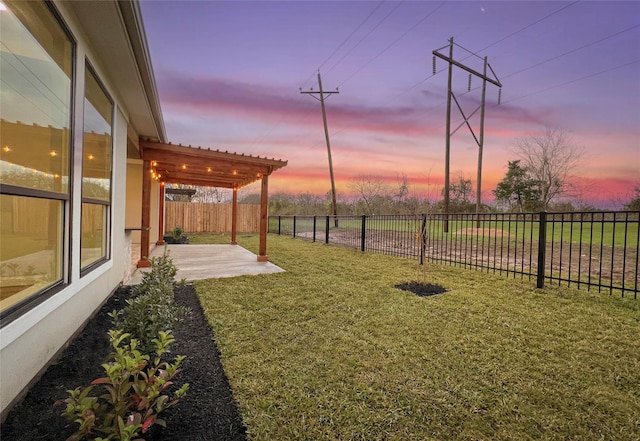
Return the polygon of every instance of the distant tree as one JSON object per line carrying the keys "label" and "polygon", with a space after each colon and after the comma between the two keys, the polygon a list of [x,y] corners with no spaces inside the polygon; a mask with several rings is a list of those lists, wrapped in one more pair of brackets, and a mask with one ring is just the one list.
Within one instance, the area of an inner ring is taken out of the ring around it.
{"label": "distant tree", "polygon": [[633,211],[640,210],[640,184],[635,187],[634,186],[634,191],[635,195],[631,197],[631,199],[624,205],[624,209],[626,210]]}
{"label": "distant tree", "polygon": [[498,184],[496,188],[493,192],[497,202],[508,205],[511,208],[516,207],[519,212],[530,211],[534,211],[540,203],[541,194],[538,182],[529,176],[526,169],[520,166],[520,160],[508,161],[508,170],[504,178]]}
{"label": "distant tree", "polygon": [[394,195],[395,200],[399,205],[403,205],[407,198],[409,194],[409,182],[407,177],[404,173],[397,175],[398,186]]}
{"label": "distant tree", "polygon": [[225,201],[230,201],[231,195],[232,190],[223,188],[213,187],[205,187],[200,186],[196,187],[196,193],[191,200],[195,202],[212,203],[221,203]]}
{"label": "distant tree", "polygon": [[296,194],[294,201],[295,207],[295,214],[302,215],[309,215],[324,214],[324,201],[322,197],[308,192]]}
{"label": "distant tree", "polygon": [[238,199],[238,203],[245,204],[254,204],[259,205],[261,202],[261,195],[258,193],[250,193],[245,195]]}
{"label": "distant tree", "polygon": [[523,168],[527,171],[527,175],[538,183],[542,208],[546,210],[552,200],[561,196],[570,196],[572,190],[571,179],[584,154],[584,150],[574,144],[566,132],[557,128],[546,128],[543,133],[533,134],[524,138],[518,138],[513,149],[515,154],[520,158]]}
{"label": "distant tree", "polygon": [[463,175],[459,174],[456,180],[452,181],[449,187],[450,195],[451,199],[455,202],[462,203],[470,203],[470,197],[473,191],[472,183],[470,179],[465,179]]}
{"label": "distant tree", "polygon": [[[457,177],[450,182],[449,189],[450,198],[449,203],[449,212],[454,213],[460,213],[475,212],[475,204],[471,201],[471,197],[473,194],[473,187],[470,179],[466,179],[462,173],[458,173]],[[444,211],[444,202],[440,201],[437,205],[439,211]],[[441,193],[444,197],[444,188]]]}
{"label": "distant tree", "polygon": [[389,185],[384,180],[382,176],[370,174],[359,174],[354,177],[348,185],[349,189],[354,193],[356,197],[361,203],[362,210],[367,214],[380,213],[384,211],[384,207],[385,199],[389,198],[391,193]]}

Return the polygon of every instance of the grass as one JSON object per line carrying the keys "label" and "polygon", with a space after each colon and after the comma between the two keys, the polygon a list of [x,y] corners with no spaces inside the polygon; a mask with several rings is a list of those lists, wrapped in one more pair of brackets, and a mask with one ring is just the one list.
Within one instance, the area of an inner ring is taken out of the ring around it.
{"label": "grass", "polygon": [[[269,260],[285,269],[285,273],[199,281],[195,285],[206,315],[214,330],[226,372],[252,440],[561,440],[640,439],[640,302],[560,288],[534,289],[531,283],[448,267],[428,266],[423,274],[412,261],[269,235],[268,246]],[[417,279],[446,286],[448,293],[424,298],[393,288],[395,284]],[[259,239],[238,235],[240,244],[255,252]],[[192,243],[220,240],[211,235],[192,235]]]}

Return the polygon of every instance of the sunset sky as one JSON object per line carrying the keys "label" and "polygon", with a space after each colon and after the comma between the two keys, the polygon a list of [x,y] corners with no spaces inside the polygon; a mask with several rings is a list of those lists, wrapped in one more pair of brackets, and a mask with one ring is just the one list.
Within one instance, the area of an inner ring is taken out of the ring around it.
{"label": "sunset sky", "polygon": [[[437,59],[436,74],[432,74],[432,51],[444,47],[454,37],[454,58],[481,72],[484,55],[503,86],[500,106],[497,87],[488,84],[483,163],[483,201],[492,201],[491,191],[506,173],[507,162],[516,158],[511,149],[516,138],[554,126],[566,131],[586,152],[578,173],[583,201],[604,208],[616,208],[640,182],[640,2],[582,1],[577,2],[477,1],[415,1],[397,2],[343,1],[143,1],[141,7],[169,141],[288,160],[288,166],[270,177],[270,192],[325,194],[331,188],[320,104],[313,96],[300,94],[300,90],[318,90],[317,73],[320,69],[324,91],[340,90],[326,101],[336,185],[339,196],[348,192],[348,183],[358,174],[381,175],[392,184],[404,173],[417,194],[438,199],[444,180],[444,165],[447,79],[447,62]],[[454,133],[451,143],[451,174],[471,179],[476,188],[477,146],[466,126]],[[479,106],[482,82],[475,77],[467,94],[468,74],[454,67],[453,89],[467,115]],[[453,104],[452,130],[464,120]],[[480,111],[470,120],[477,134]]]}

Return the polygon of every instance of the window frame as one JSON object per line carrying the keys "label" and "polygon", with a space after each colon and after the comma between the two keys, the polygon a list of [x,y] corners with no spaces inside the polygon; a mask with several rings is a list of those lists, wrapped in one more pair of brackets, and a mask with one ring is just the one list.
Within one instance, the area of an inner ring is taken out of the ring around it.
{"label": "window frame", "polygon": [[82,267],[82,260],[79,261],[81,278],[112,259],[112,215],[113,193],[114,156],[114,127],[116,113],[115,112],[116,108],[114,100],[108,92],[103,82],[88,58],[89,57],[85,57],[85,67],[83,103],[83,129],[82,156],[84,159],[84,138],[85,134],[84,127],[84,118],[85,114],[84,109],[86,97],[87,83],[86,73],[89,72],[111,105],[110,142],[110,150],[109,197],[108,201],[95,198],[85,197],[82,190],[84,176],[83,175],[84,170],[81,171],[81,176],[79,182],[81,199],[80,210],[80,256],[82,253],[82,204],[100,205],[106,207],[105,222],[105,255],[84,267]]}
{"label": "window frame", "polygon": [[68,144],[69,152],[67,161],[69,181],[67,191],[63,193],[24,187],[8,184],[0,184],[0,194],[4,195],[62,201],[61,238],[61,249],[58,263],[61,268],[61,278],[40,291],[0,311],[0,329],[50,298],[70,285],[73,266],[72,261],[72,252],[73,240],[71,219],[73,219],[74,169],[75,142],[74,142],[76,106],[75,106],[77,83],[78,42],[55,5],[50,0],[44,0],[40,2],[45,6],[71,45],[71,56],[69,108],[69,137]]}

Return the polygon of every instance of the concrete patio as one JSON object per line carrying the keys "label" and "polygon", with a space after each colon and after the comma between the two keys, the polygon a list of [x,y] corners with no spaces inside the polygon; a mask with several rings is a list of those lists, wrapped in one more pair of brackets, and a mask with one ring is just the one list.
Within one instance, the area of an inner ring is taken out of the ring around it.
{"label": "concrete patio", "polygon": [[[270,262],[258,262],[256,255],[238,245],[218,245],[166,245],[170,257],[178,270],[176,277],[177,282],[183,279],[190,281],[212,278],[220,278],[283,272],[284,270]],[[136,270],[125,283],[131,285],[140,283],[143,271],[149,271],[149,267]],[[163,255],[165,246],[158,246],[151,253],[151,258]]]}

